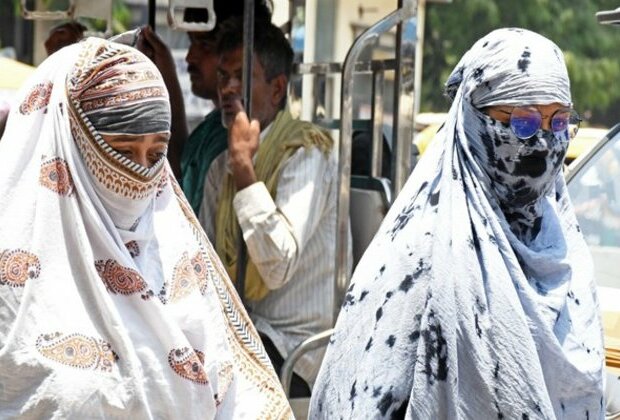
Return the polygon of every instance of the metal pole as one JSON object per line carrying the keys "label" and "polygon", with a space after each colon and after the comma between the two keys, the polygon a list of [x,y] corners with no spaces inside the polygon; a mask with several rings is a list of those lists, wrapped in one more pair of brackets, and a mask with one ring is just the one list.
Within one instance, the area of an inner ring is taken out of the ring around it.
{"label": "metal pole", "polygon": [[155,33],[156,30],[156,0],[149,0],[148,3],[148,24]]}
{"label": "metal pole", "polygon": [[371,155],[371,168],[370,173],[372,177],[378,177],[382,176],[383,141],[383,123],[384,109],[383,105],[384,83],[384,70],[373,71],[372,76],[372,121],[373,125]]}
{"label": "metal pole", "polygon": [[244,47],[243,48],[243,93],[244,106],[247,114],[251,117],[252,113],[251,107],[252,105],[252,73],[253,61],[254,39],[254,0],[244,0],[244,11],[243,34]]}
{"label": "metal pole", "polygon": [[[247,115],[251,120],[252,112],[252,73],[253,61],[254,39],[254,0],[244,0],[243,43],[243,68],[242,85],[243,102]],[[241,228],[239,228],[239,234],[237,240],[237,250],[236,283],[237,291],[243,302],[245,299],[244,293],[245,289],[245,278],[247,263],[247,249],[246,249]]]}
{"label": "metal pole", "polygon": [[339,313],[341,301],[348,282],[348,255],[350,216],[349,212],[350,206],[350,189],[351,167],[353,108],[352,98],[354,83],[354,74],[359,55],[370,44],[378,41],[380,35],[388,31],[406,17],[404,10],[400,8],[378,22],[359,36],[349,50],[344,62],[341,77],[341,115],[338,169],[338,193],[337,214],[336,259],[334,317],[334,321]]}
{"label": "metal pole", "polygon": [[414,107],[413,86],[413,67],[403,54],[406,46],[407,40],[403,33],[404,26],[408,19],[416,15],[417,2],[413,0],[399,0],[398,4],[404,15],[397,28],[396,45],[396,69],[394,85],[394,112],[393,163],[392,167],[393,173],[393,196],[396,197],[404,185],[410,173],[411,163],[411,147],[413,139],[413,111]]}

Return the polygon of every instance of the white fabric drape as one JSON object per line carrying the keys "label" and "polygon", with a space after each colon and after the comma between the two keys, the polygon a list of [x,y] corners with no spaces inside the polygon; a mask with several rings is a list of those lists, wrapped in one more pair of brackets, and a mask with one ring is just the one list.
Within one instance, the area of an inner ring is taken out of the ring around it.
{"label": "white fabric drape", "polygon": [[[560,168],[567,143],[544,132],[526,142],[515,138],[509,128],[485,116],[478,109],[493,105],[570,103],[569,82],[561,52],[553,43],[533,32],[517,29],[496,30],[476,43],[463,58],[448,81],[447,91],[454,99],[445,123],[403,189],[355,271],[313,392],[311,418],[512,419],[595,419],[604,417],[602,333],[590,255],[578,227]],[[516,187],[533,200],[517,206]],[[536,156],[541,169],[535,174],[526,170]]]}
{"label": "white fabric drape", "polygon": [[[90,39],[59,51],[42,64],[19,96],[19,105],[12,110],[0,147],[0,374],[0,417],[55,418],[289,418],[290,408],[255,331],[209,241],[204,234],[165,162],[146,172],[98,147],[96,133],[70,96],[77,72],[96,69],[99,64],[113,65],[116,54],[140,59],[144,56],[130,48],[100,40]],[[128,229],[120,225],[109,208],[114,205],[125,221],[130,215],[135,221]]]}

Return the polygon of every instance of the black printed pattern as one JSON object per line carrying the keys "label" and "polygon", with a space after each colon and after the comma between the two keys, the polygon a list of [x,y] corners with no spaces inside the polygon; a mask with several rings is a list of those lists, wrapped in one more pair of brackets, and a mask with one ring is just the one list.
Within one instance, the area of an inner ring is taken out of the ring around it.
{"label": "black printed pattern", "polygon": [[602,347],[598,306],[587,248],[577,226],[560,170],[567,144],[544,132],[524,142],[514,137],[510,128],[485,116],[480,110],[490,105],[522,103],[526,104],[571,103],[566,67],[556,45],[536,34],[522,29],[502,29],[483,38],[463,57],[446,83],[446,95],[454,100],[447,123],[434,141],[442,143],[426,153],[386,217],[386,221],[355,270],[314,388],[309,418],[317,419],[384,418],[458,418],[511,419],[600,418],[602,411]]}

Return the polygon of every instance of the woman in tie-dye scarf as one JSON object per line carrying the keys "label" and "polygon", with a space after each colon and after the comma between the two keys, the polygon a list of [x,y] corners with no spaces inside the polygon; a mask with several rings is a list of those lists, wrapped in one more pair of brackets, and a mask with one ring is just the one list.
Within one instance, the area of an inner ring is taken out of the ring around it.
{"label": "woman in tie-dye scarf", "polygon": [[0,148],[0,364],[0,418],[180,418],[289,418],[290,408],[253,327],[215,253],[171,173],[165,157],[170,130],[170,109],[167,90],[156,67],[143,55],[131,47],[91,38],[61,50],[41,64],[19,96],[19,103],[13,107]]}
{"label": "woman in tie-dye scarf", "polygon": [[404,187],[355,272],[313,392],[311,418],[512,419],[599,419],[604,417],[602,333],[591,259],[573,212],[561,169],[567,146],[579,120],[572,108],[569,81],[562,53],[556,45],[540,35],[521,29],[501,29],[484,36],[465,54],[447,81],[446,91],[452,102],[447,121]]}

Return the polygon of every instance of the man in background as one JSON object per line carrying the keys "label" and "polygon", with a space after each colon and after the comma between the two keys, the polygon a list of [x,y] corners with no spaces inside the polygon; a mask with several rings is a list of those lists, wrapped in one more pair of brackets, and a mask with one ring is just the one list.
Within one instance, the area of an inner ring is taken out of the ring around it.
{"label": "man in background", "polygon": [[[277,373],[295,347],[308,338],[333,326],[337,186],[337,161],[333,141],[327,133],[311,123],[293,119],[287,107],[287,89],[292,66],[293,52],[282,31],[267,20],[257,20],[255,24],[251,115],[249,120],[242,103],[243,41],[243,22],[237,17],[222,24],[218,45],[217,86],[223,125],[229,128],[228,147],[212,164],[207,175],[199,219],[229,274],[234,280],[237,266],[237,245],[241,233],[247,249],[249,259],[245,272],[245,304]],[[303,355],[295,366],[290,392],[291,397],[308,397],[322,358],[323,350],[315,350]]]}
{"label": "man in background", "polygon": [[84,25],[76,21],[69,21],[56,26],[51,29],[47,39],[44,43],[45,48],[48,56],[54,53],[64,47],[79,41],[84,38],[84,34],[87,29]]}
{"label": "man in background", "polygon": [[[149,27],[143,28],[136,47],[154,61],[164,77],[170,96],[172,111],[172,133],[168,154],[168,158],[175,175],[180,181],[183,190],[195,213],[198,214],[202,200],[205,176],[213,160],[227,148],[227,131],[222,125],[216,87],[216,66],[217,62],[216,39],[222,22],[232,16],[242,16],[244,0],[214,0],[214,9],[217,21],[215,28],[208,32],[188,32],[190,44],[186,57],[190,76],[192,93],[201,98],[211,100],[216,106],[188,136],[183,99],[172,56],[169,49],[161,39]],[[206,8],[189,8],[185,10],[184,20],[190,22],[207,22],[209,17]],[[264,0],[257,0],[255,4],[254,14],[256,19],[271,19],[271,12]]]}

